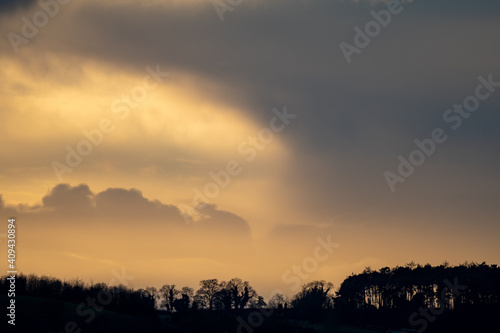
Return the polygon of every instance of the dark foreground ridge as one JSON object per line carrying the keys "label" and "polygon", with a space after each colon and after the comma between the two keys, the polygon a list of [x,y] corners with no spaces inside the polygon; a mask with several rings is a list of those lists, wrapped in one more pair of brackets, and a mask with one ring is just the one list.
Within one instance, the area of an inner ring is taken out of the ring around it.
{"label": "dark foreground ridge", "polygon": [[[303,285],[301,290],[290,299],[281,294],[274,295],[266,302],[247,282],[237,278],[220,282],[216,279],[202,280],[197,291],[187,287],[178,289],[173,285],[164,285],[161,289],[149,288],[136,290],[122,286],[109,286],[103,283],[87,284],[78,279],[70,282],[44,276],[22,275],[16,276],[16,326],[8,325],[6,317],[2,321],[2,331],[25,332],[198,332],[233,332],[242,333],[265,332],[413,332],[465,332],[498,331],[496,317],[500,312],[500,269],[495,265],[467,263],[454,267],[444,264],[439,266],[417,265],[412,262],[402,267],[386,267],[374,272],[368,267],[362,273],[349,276],[335,293],[331,283],[316,281]],[[9,306],[9,276],[3,276],[0,283],[2,304],[4,309]]]}

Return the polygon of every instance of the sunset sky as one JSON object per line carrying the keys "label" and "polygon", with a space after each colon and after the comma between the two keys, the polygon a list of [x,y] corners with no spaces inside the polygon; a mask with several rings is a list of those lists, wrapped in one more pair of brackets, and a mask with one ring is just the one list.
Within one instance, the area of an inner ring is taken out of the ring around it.
{"label": "sunset sky", "polygon": [[[500,42],[500,1],[418,0],[390,4],[381,0],[254,0],[213,2],[209,0],[79,0],[68,1],[42,0],[15,6],[16,1],[0,1],[0,183],[3,254],[8,217],[17,218],[17,270],[63,278],[110,282],[114,269],[135,276],[129,285],[136,288],[169,284],[196,286],[201,279],[239,277],[250,282],[266,300],[274,288],[294,295],[293,281],[328,280],[338,287],[344,278],[365,268],[402,265],[411,261],[438,265],[447,260],[452,264],[473,261],[500,264]],[[334,251],[323,250],[319,261],[316,248],[329,240],[336,244]],[[412,159],[419,162],[417,166],[398,166]],[[380,27],[366,35],[365,27]],[[356,51],[346,55],[345,44]],[[383,27],[374,17],[386,20]]]}

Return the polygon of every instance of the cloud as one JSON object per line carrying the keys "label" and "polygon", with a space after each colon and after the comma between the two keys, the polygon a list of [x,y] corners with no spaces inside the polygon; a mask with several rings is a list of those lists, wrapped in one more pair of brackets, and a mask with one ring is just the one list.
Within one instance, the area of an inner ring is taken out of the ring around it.
{"label": "cloud", "polygon": [[[135,1],[116,1],[111,4],[91,1],[76,5],[59,14],[58,19],[43,36],[37,37],[37,43],[26,45],[26,50],[33,49],[41,58],[45,54],[55,54],[60,57],[73,56],[104,62],[116,70],[127,71],[141,71],[145,64],[160,63],[171,71],[173,80],[190,77],[194,88],[205,91],[208,98],[239,106],[234,110],[263,123],[268,120],[271,108],[287,103],[294,110],[301,113],[301,126],[282,136],[300,152],[312,150],[323,153],[364,155],[371,149],[379,151],[380,158],[391,158],[401,139],[409,140],[427,130],[429,122],[437,123],[435,108],[461,96],[473,77],[488,71],[498,70],[496,59],[500,52],[494,43],[498,22],[476,15],[463,19],[460,13],[467,10],[467,1],[446,2],[442,5],[459,8],[442,16],[438,15],[440,8],[427,1],[409,4],[377,38],[373,40],[351,66],[347,64],[337,45],[342,41],[353,42],[355,26],[362,26],[372,19],[369,7],[341,1],[320,1],[304,9],[303,3],[277,0],[272,2],[258,2],[238,7],[222,25],[209,2],[191,2],[185,5],[170,0],[147,6]],[[422,12],[429,24],[420,25]],[[488,120],[497,117],[490,113]],[[11,52],[6,44],[4,52]]]}
{"label": "cloud", "polygon": [[[93,192],[86,183],[75,186],[68,184],[57,184],[42,199],[42,203],[37,205],[5,205],[0,194],[0,216],[3,220],[14,216],[18,224],[17,238],[22,245],[24,254],[23,269],[29,272],[60,274],[67,277],[80,271],[80,276],[89,274],[79,268],[83,264],[92,266],[91,272],[93,276],[104,274],[112,267],[127,265],[136,269],[144,266],[143,262],[149,262],[152,266],[147,268],[152,274],[168,274],[168,270],[176,271],[175,276],[190,276],[183,270],[189,262],[217,262],[228,267],[243,266],[251,260],[250,248],[252,243],[251,230],[247,221],[234,213],[218,209],[215,205],[208,205],[200,212],[201,216],[187,225],[178,207],[147,198],[138,189],[109,188],[99,192]],[[41,267],[40,257],[57,258]],[[170,263],[168,267],[158,266],[166,262]],[[192,267],[191,271],[198,272],[199,268]],[[67,267],[73,267],[70,272]],[[230,272],[220,272],[225,275]],[[154,278],[161,279],[159,275]]]}
{"label": "cloud", "polygon": [[[242,112],[262,123],[267,122],[271,108],[287,103],[296,112],[301,112],[301,126],[281,136],[300,153],[311,150],[321,153],[361,156],[375,149],[380,158],[392,158],[401,140],[411,140],[428,129],[429,122],[438,123],[435,108],[461,95],[471,81],[471,76],[499,69],[496,59],[500,52],[494,43],[498,22],[488,19],[489,15],[474,9],[487,17],[470,16],[464,20],[460,13],[467,10],[467,1],[448,1],[439,6],[459,8],[442,16],[438,15],[440,8],[427,1],[412,3],[374,40],[351,66],[346,63],[337,45],[342,41],[354,42],[354,26],[362,26],[371,19],[370,7],[341,1],[319,1],[305,10],[302,3],[278,0],[270,2],[253,2],[227,14],[229,18],[222,24],[210,3],[194,1],[184,5],[174,1],[153,2],[146,6],[134,1],[116,1],[109,3],[89,1],[74,6],[59,14],[58,19],[43,36],[37,37],[37,45],[26,45],[26,50],[34,49],[40,58],[45,54],[55,54],[59,57],[72,56],[103,62],[115,70],[128,71],[142,70],[145,64],[160,63],[171,71],[173,80],[179,81],[188,76],[197,90],[205,91],[208,98],[239,106],[233,112]],[[430,24],[418,25],[423,14]],[[493,13],[499,5],[492,6]],[[6,44],[5,52],[11,52]],[[488,119],[497,117],[491,113]],[[374,1],[360,1],[366,4]]]}
{"label": "cloud", "polygon": [[184,223],[179,210],[176,206],[164,204],[157,200],[150,200],[144,197],[141,191],[134,189],[110,188],[95,195],[95,200],[96,210],[99,215],[109,217],[107,216],[141,220],[154,220],[163,221],[178,225]]}
{"label": "cloud", "polygon": [[238,233],[242,233],[250,235],[250,228],[248,224],[245,220],[238,216],[230,212],[226,211],[218,210],[216,204],[207,204],[199,211],[202,216],[197,222],[195,222],[200,230],[218,230],[223,231],[224,234],[228,233],[231,234]]}
{"label": "cloud", "polygon": [[49,208],[62,211],[70,211],[75,215],[93,209],[93,201],[94,195],[86,184],[83,184],[73,187],[68,184],[58,184],[47,195],[42,198],[43,206]]}
{"label": "cloud", "polygon": [[27,0],[23,1],[9,0],[0,0],[0,13],[5,12],[9,12],[14,11],[21,8],[27,8],[33,5],[36,1],[37,0]]}
{"label": "cloud", "polygon": [[[500,48],[496,42],[500,4],[492,0],[480,7],[467,0],[437,2],[425,0],[409,3],[351,64],[347,64],[338,46],[341,41],[353,43],[355,26],[363,27],[370,20],[373,1],[317,1],[306,6],[298,1],[248,1],[229,13],[224,23],[220,21],[212,5],[205,1],[150,1],[147,6],[138,1],[88,1],[67,3],[50,23],[15,56],[5,37],[0,52],[10,64],[1,70],[11,79],[1,91],[19,98],[4,102],[9,111],[1,115],[3,126],[20,114],[29,115],[29,107],[20,110],[20,104],[34,100],[21,93],[23,85],[33,92],[43,86],[43,95],[65,106],[63,110],[47,107],[46,117],[37,124],[44,134],[50,133],[45,145],[14,134],[13,126],[2,128],[13,137],[15,143],[4,156],[4,172],[16,178],[39,171],[12,171],[15,166],[49,168],[50,162],[64,158],[64,146],[55,143],[68,140],[67,128],[81,136],[81,125],[96,126],[91,120],[110,115],[109,105],[122,91],[107,99],[85,104],[85,113],[77,108],[86,100],[64,90],[63,84],[96,97],[111,89],[93,69],[98,68],[115,82],[125,82],[118,74],[142,76],[146,65],[158,63],[170,72],[169,83],[187,91],[185,101],[197,93],[196,105],[186,113],[186,104],[160,102],[146,105],[141,113],[132,111],[129,124],[125,124],[99,149],[103,157],[94,154],[83,163],[91,172],[108,165],[108,174],[122,167],[126,175],[200,180],[208,174],[207,169],[218,167],[233,156],[239,139],[252,132],[250,127],[234,125],[250,120],[257,128],[268,124],[271,108],[287,104],[290,111],[300,116],[279,138],[292,158],[282,175],[266,174],[288,188],[284,196],[293,196],[294,207],[303,209],[302,217],[310,211],[319,212],[323,217],[353,211],[369,214],[380,209],[395,213],[393,198],[382,176],[384,170],[397,168],[397,156],[414,150],[414,139],[427,137],[433,128],[443,126],[442,112],[472,92],[478,74],[499,73]],[[500,161],[494,150],[500,139],[495,127],[499,120],[496,94],[475,113],[461,133],[448,141],[426,166],[429,177],[417,184],[411,180],[403,184],[426,189],[438,180],[435,171],[448,163],[452,165],[489,160],[493,163],[476,163],[468,168],[454,169],[452,177],[462,184],[443,187],[441,196],[450,203],[457,201],[455,187],[474,188],[472,177],[483,174],[493,179]],[[144,213],[175,218],[175,209],[142,202],[140,206]],[[2,17],[2,31],[20,31],[22,12]],[[27,145],[39,147],[26,156],[6,158]],[[201,164],[188,168],[179,159],[201,160]],[[212,152],[224,145],[225,156],[214,159]],[[227,105],[219,123],[214,124],[216,111]],[[226,117],[235,114],[243,115],[229,126]],[[26,72],[13,72],[11,63],[19,63]],[[32,106],[41,109],[48,102],[36,100]],[[205,113],[197,111],[207,104],[214,106]],[[204,182],[192,182],[184,193]],[[126,88],[127,93],[136,84],[135,77]],[[235,128],[231,140],[226,138],[229,128]],[[418,210],[419,201],[412,198],[413,210]],[[186,119],[180,119],[179,114],[190,114]],[[177,144],[195,141],[198,145]],[[180,95],[178,90],[168,96]]]}
{"label": "cloud", "polygon": [[[143,196],[142,192],[136,189],[110,188],[98,193],[92,192],[88,185],[82,184],[75,186],[68,184],[58,184],[50,190],[48,194],[43,197],[41,205],[20,205],[6,206],[0,194],[0,211],[4,214],[8,212],[13,215],[22,217],[27,220],[27,224],[35,220],[43,220],[45,224],[49,224],[56,227],[62,223],[70,223],[76,221],[91,224],[96,222],[105,223],[107,227],[123,227],[127,225],[138,223],[145,226],[151,226],[158,225],[166,227],[175,227],[190,233],[216,236],[225,234],[240,235],[246,238],[250,237],[250,227],[244,219],[233,213],[217,209],[216,205],[208,205],[200,211],[202,215],[197,221],[187,224],[178,207],[162,203],[158,200],[151,200]],[[52,221],[51,216],[58,216],[57,221]]]}

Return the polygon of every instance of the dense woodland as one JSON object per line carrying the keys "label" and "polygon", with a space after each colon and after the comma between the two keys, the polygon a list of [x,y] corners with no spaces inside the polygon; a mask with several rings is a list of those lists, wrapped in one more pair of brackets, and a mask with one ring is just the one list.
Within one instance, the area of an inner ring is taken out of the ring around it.
{"label": "dense woodland", "polygon": [[[135,290],[122,285],[110,286],[103,283],[85,283],[81,280],[63,281],[52,277],[29,275],[18,275],[16,279],[17,327],[34,328],[38,331],[77,332],[102,332],[109,331],[132,332],[232,332],[304,332],[340,331],[345,326],[376,332],[406,328],[431,332],[452,332],[495,328],[493,319],[500,310],[500,269],[495,265],[467,263],[452,268],[446,263],[440,266],[418,265],[412,262],[402,267],[384,268],[377,271],[366,268],[361,274],[351,274],[336,291],[332,284],[324,281],[314,281],[303,285],[301,290],[290,298],[282,294],[276,294],[266,301],[247,281],[236,278],[224,282],[216,279],[201,280],[197,289],[166,284],[159,289],[151,288]],[[7,305],[8,280],[3,275],[0,285],[3,302]]]}

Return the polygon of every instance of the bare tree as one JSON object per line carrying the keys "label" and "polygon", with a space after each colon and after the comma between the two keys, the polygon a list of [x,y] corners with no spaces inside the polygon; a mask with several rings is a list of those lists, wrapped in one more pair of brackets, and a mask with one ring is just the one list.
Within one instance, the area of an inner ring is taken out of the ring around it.
{"label": "bare tree", "polygon": [[176,288],[175,285],[168,285],[168,284],[161,287],[160,291],[162,302],[161,300],[161,305],[165,307],[167,311],[172,312],[173,312],[175,299],[179,292]]}
{"label": "bare tree", "polygon": [[291,302],[290,301],[288,297],[282,294],[278,293],[272,296],[269,301],[269,304],[268,304],[270,308],[278,309],[282,309],[287,305]]}
{"label": "bare tree", "polygon": [[202,306],[207,308],[211,310],[214,308],[215,298],[217,293],[220,289],[219,283],[217,279],[209,279],[200,281],[200,289],[196,293],[196,301]]}

